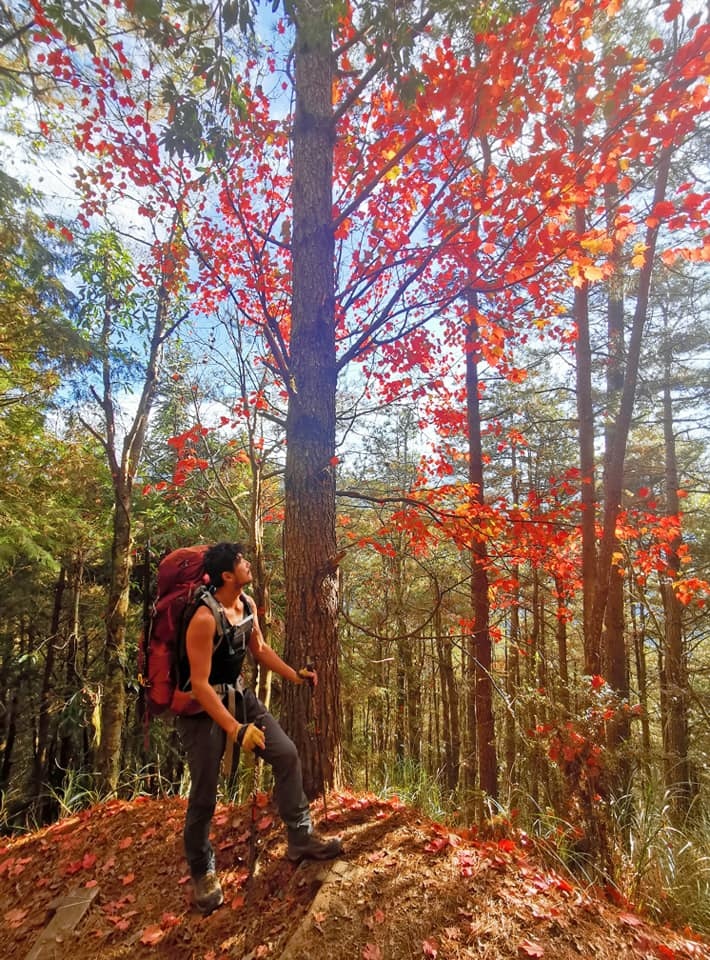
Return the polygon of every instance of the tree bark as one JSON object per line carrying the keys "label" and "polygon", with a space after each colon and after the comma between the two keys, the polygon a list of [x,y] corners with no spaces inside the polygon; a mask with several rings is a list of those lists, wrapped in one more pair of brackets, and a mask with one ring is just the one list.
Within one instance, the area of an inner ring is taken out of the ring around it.
{"label": "tree bark", "polygon": [[[607,308],[607,333],[608,353],[606,387],[606,404],[605,459],[603,477],[603,494],[605,502],[615,494],[609,488],[609,480],[612,475],[610,459],[615,448],[620,403],[623,391],[625,360],[623,269],[620,250],[612,254],[614,273],[610,281]],[[611,563],[607,573],[609,588],[605,617],[603,667],[607,681],[622,700],[627,701],[629,694],[628,662],[625,639],[624,606],[624,576],[621,567],[621,544],[614,533]],[[629,713],[622,711],[608,724],[607,743],[611,749],[628,739],[630,732]],[[607,226],[611,235],[618,204],[618,186],[611,183],[604,186]],[[600,577],[605,576],[605,570],[600,570]]]}
{"label": "tree bark", "polygon": [[126,684],[127,664],[126,623],[129,601],[129,585],[132,562],[132,488],[144,444],[148,421],[158,385],[168,316],[168,292],[162,284],[158,291],[149,352],[142,389],[135,415],[123,442],[120,459],[117,452],[116,411],[112,388],[112,372],[110,364],[110,343],[113,303],[107,295],[102,339],[104,348],[102,405],[106,426],[105,445],[114,488],[113,536],[111,558],[111,577],[106,615],[106,634],[104,654],[105,672],[101,714],[101,726],[97,760],[104,790],[110,793],[116,793],[121,769],[121,748],[126,706]]}
{"label": "tree bark", "polygon": [[[332,223],[332,188],[334,133],[332,102],[333,69],[331,7],[325,0],[296,3],[295,76],[295,114],[293,130],[293,280],[289,398],[286,429],[285,504],[284,553],[287,613],[285,659],[297,666],[312,658],[321,679],[311,699],[304,688],[287,685],[284,695],[284,725],[299,750],[304,772],[304,787],[309,798],[316,796],[323,784],[338,784],[342,778],[340,695],[337,638],[338,589],[335,526],[335,427],[336,361],[334,291],[334,233]],[[315,737],[309,732],[309,705],[314,710]]]}
{"label": "tree bark", "polygon": [[126,676],[127,672],[126,623],[129,605],[130,572],[132,563],[131,550],[131,482],[120,483],[116,482],[112,548],[111,553],[111,575],[106,616],[106,634],[104,656],[105,669],[102,697],[101,725],[98,761],[105,789],[113,794],[117,789],[121,770],[122,738],[126,705]]}
{"label": "tree bark", "polygon": [[[594,417],[592,397],[592,369],[589,321],[588,289],[586,285],[574,289],[574,317],[577,329],[576,354],[576,397],[580,458],[582,559],[583,625],[585,673],[590,676],[601,673],[601,651],[600,644],[593,630],[593,610],[596,591],[597,562],[596,551],[596,510],[594,432]],[[578,208],[575,215],[576,229],[580,234],[584,232],[586,221],[583,209]]]}
{"label": "tree bark", "polygon": [[[476,534],[471,545],[471,600],[474,626],[470,641],[474,670],[475,735],[478,784],[481,790],[492,799],[498,796],[497,756],[493,708],[492,643],[489,626],[489,592],[487,547],[482,537]],[[484,480],[478,376],[478,346],[477,299],[474,292],[469,298],[469,318],[466,335],[466,376],[469,461],[469,482],[473,489],[472,497],[477,506],[484,505]]]}
{"label": "tree bark", "polygon": [[[77,692],[82,681],[78,666],[81,586],[83,581],[84,557],[79,552],[74,559],[70,585],[71,589],[71,622],[68,633],[64,687],[65,693],[64,699],[67,703]],[[86,758],[83,750],[81,759],[77,757],[79,743],[74,731],[67,724],[60,738],[59,757],[59,766],[62,771],[69,769],[72,763],[79,767]]]}
{"label": "tree bark", "polygon": [[[670,543],[668,553],[669,576],[663,579],[661,586],[664,610],[663,669],[661,680],[664,690],[665,715],[663,721],[664,768],[666,787],[669,791],[671,805],[677,817],[682,817],[688,811],[693,793],[688,755],[688,716],[689,694],[681,605],[675,592],[673,581],[680,572],[680,536],[676,536]],[[666,337],[664,362],[663,415],[665,463],[666,515],[675,518],[680,513],[679,487],[671,387],[671,370],[670,339]]]}
{"label": "tree bark", "polygon": [[39,802],[42,798],[43,784],[48,777],[48,756],[50,739],[49,735],[51,714],[51,697],[54,686],[53,680],[63,600],[66,587],[66,568],[62,564],[55,588],[53,609],[46,649],[46,656],[40,696],[36,743],[33,759],[31,782],[31,798]]}
{"label": "tree bark", "polygon": [[[597,571],[591,628],[590,645],[601,650],[603,624],[605,619],[615,551],[617,544],[615,531],[622,498],[624,465],[637,385],[641,348],[648,307],[658,231],[658,225],[647,227],[645,239],[645,262],[640,271],[636,297],[636,304],[631,326],[618,413],[614,420],[609,449],[607,453],[604,486],[603,526],[597,561]],[[665,198],[672,154],[671,148],[665,148],[661,151],[654,190],[653,205],[659,203]]]}

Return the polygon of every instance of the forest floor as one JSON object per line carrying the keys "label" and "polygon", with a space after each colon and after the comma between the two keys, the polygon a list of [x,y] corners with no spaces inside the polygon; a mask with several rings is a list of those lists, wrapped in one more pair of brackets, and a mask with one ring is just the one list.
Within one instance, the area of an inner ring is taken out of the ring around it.
{"label": "forest floor", "polygon": [[[258,856],[254,876],[247,878],[253,805],[217,807],[213,835],[226,904],[206,918],[192,908],[181,839],[184,799],[109,801],[34,832],[0,841],[0,940],[3,960],[98,960],[148,960],[257,960],[410,960],[416,958],[507,960],[511,958],[677,960],[710,960],[710,945],[691,934],[657,926],[632,910],[545,867],[526,838],[479,839],[432,822],[397,801],[344,793],[328,797],[328,818],[324,822],[322,802],[312,808],[319,831],[342,836],[344,855],[332,863],[304,862],[296,867],[285,859],[284,830],[265,798],[254,808]],[[63,907],[74,894],[86,911],[73,930],[56,923],[72,909]]]}

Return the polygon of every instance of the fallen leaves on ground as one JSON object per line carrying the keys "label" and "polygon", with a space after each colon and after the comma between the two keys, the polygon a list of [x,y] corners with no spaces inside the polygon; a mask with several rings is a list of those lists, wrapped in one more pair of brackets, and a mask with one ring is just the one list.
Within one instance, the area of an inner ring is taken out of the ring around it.
{"label": "fallen leaves on ground", "polygon": [[[525,837],[484,838],[427,820],[396,798],[385,801],[368,794],[330,794],[326,819],[319,803],[312,810],[320,832],[341,835],[346,849],[340,866],[309,862],[296,867],[285,859],[285,834],[265,793],[240,807],[220,806],[215,816],[213,836],[226,905],[207,918],[191,908],[191,889],[182,853],[182,829],[186,803],[181,799],[110,801],[30,834],[4,840],[0,846],[0,899],[5,936],[3,960],[23,960],[61,901],[70,891],[100,888],[90,909],[75,932],[56,945],[57,960],[277,960],[283,953],[291,960],[410,960],[419,956],[432,960],[525,960],[530,957],[557,960],[710,960],[710,945],[692,936],[653,925],[624,900],[614,902],[545,867]],[[254,841],[258,852],[257,870],[251,878],[247,866]],[[293,946],[298,931],[305,931],[308,949]]]}

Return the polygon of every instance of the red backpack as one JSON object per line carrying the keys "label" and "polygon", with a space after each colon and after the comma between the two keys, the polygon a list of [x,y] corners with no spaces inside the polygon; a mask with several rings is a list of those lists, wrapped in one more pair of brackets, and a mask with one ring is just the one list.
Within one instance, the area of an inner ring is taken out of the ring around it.
{"label": "red backpack", "polygon": [[201,545],[175,549],[159,562],[157,577],[157,593],[150,620],[146,625],[140,651],[140,681],[142,689],[142,708],[149,718],[158,716],[168,710],[175,714],[185,716],[201,712],[203,708],[189,691],[180,690],[178,684],[179,662],[184,653],[186,630],[191,618],[200,604],[206,604],[214,615],[219,643],[224,638],[225,626],[219,605],[208,588],[209,578],[204,569],[204,555],[208,547]]}

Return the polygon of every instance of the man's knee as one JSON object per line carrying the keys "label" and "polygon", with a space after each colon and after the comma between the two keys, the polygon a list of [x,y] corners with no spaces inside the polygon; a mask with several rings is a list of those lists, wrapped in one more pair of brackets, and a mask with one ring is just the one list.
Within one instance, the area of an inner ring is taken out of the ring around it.
{"label": "man's knee", "polygon": [[296,747],[292,740],[283,733],[278,742],[277,748],[274,754],[272,764],[276,773],[281,771],[287,773],[300,768],[300,761],[298,752]]}

